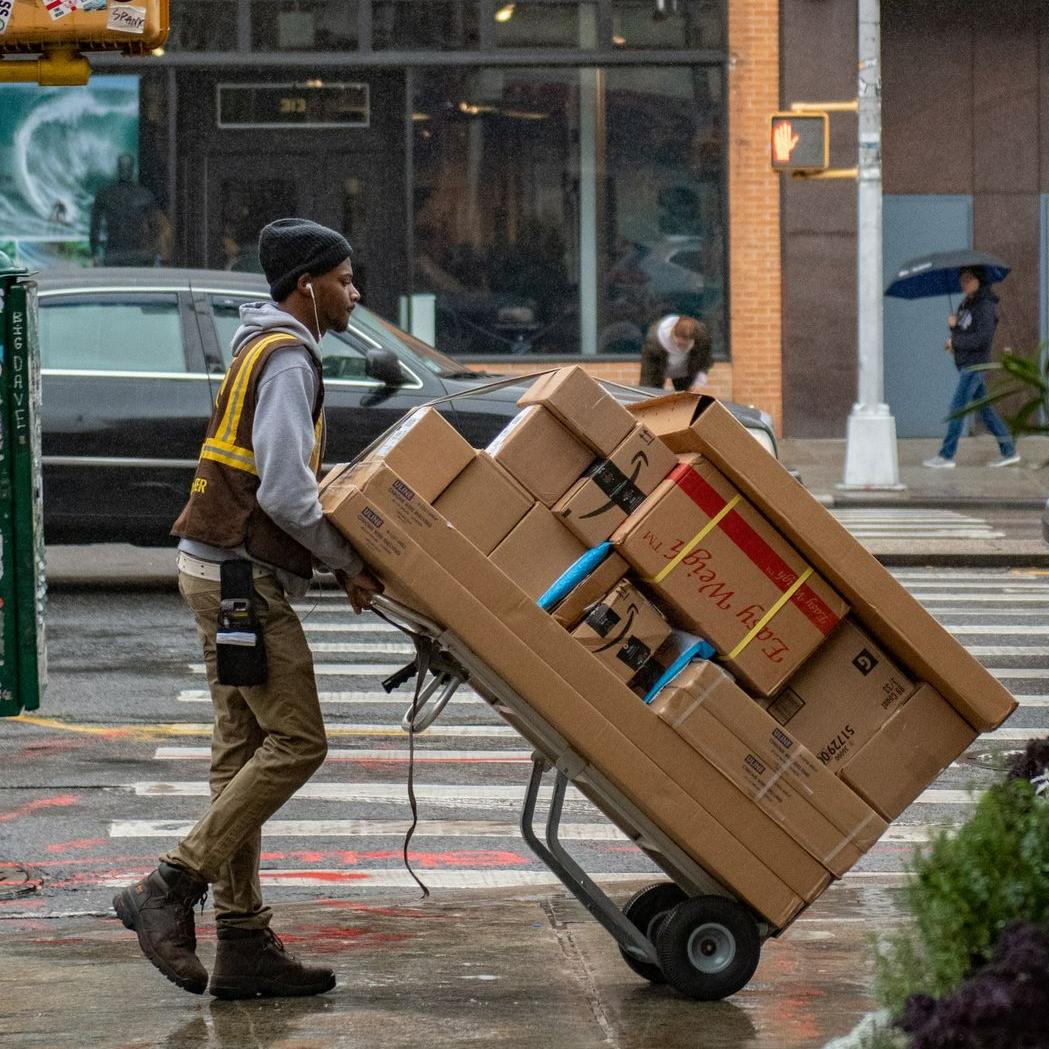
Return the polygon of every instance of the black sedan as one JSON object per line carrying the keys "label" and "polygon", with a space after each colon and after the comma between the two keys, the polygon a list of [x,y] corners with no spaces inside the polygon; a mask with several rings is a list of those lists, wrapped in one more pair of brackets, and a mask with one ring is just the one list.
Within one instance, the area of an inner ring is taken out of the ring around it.
{"label": "black sedan", "polygon": [[[229,361],[229,347],[242,304],[269,297],[260,276],[219,271],[115,269],[49,271],[38,277],[43,388],[44,531],[49,542],[125,541],[142,544],[162,544],[186,497],[214,399]],[[359,305],[345,333],[327,333],[322,342],[329,463],[349,460],[407,411],[434,398],[467,393],[440,408],[474,446],[484,446],[514,414],[521,387],[510,387],[480,396],[468,395],[494,380],[469,370]],[[776,449],[767,417],[754,409],[732,406],[738,417],[767,448]],[[629,401],[647,394],[615,387],[616,396]]]}

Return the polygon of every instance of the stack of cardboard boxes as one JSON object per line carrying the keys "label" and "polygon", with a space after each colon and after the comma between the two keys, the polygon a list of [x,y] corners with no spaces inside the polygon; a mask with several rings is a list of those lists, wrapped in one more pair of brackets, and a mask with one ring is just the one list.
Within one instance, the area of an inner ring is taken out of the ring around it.
{"label": "stack of cardboard boxes", "polygon": [[[359,463],[333,470],[321,488],[324,509],[398,598],[452,629],[591,763],[726,888],[780,929],[854,864],[916,795],[981,732],[999,725],[1015,706],[1011,696],[911,599],[887,572],[715,400],[683,394],[623,408],[577,367],[542,376],[519,402],[523,409],[484,452],[470,448],[435,408],[417,410]],[[547,612],[536,601],[588,550],[610,538],[613,551]],[[699,637],[713,645],[716,660],[690,662],[646,704],[639,697]]]}

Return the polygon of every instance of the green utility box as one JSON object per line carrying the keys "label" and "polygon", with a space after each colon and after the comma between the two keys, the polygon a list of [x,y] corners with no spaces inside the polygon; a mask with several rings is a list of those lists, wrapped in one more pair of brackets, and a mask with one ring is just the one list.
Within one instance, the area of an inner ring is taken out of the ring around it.
{"label": "green utility box", "polygon": [[44,621],[46,590],[42,515],[41,450],[40,416],[41,384],[35,284],[29,278],[28,271],[15,267],[4,253],[0,252],[0,615],[0,717],[38,708],[46,682],[46,653]]}

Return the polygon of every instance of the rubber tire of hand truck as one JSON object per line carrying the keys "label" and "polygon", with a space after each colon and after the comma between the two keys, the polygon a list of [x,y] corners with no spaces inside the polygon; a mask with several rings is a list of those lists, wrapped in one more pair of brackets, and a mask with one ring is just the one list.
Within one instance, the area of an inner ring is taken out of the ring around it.
{"label": "rubber tire of hand truck", "polygon": [[[659,882],[648,886],[634,894],[623,908],[624,916],[655,945],[660,926],[673,908],[687,899],[687,894],[673,882]],[[654,984],[666,984],[666,978],[660,967],[652,963],[639,960],[621,948],[620,952],[627,965],[638,975]]]}
{"label": "rubber tire of hand truck", "polygon": [[756,922],[747,909],[737,902],[721,896],[707,895],[686,900],[676,906],[662,923],[656,935],[656,949],[666,981],[681,994],[694,1000],[713,1001],[728,997],[743,988],[751,979],[760,959],[761,939]]}

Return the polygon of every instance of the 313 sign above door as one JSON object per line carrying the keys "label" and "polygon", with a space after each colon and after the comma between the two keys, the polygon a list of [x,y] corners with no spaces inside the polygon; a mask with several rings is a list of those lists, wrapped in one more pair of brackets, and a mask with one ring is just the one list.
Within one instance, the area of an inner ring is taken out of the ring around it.
{"label": "313 sign above door", "polygon": [[300,84],[218,84],[217,92],[218,126],[224,128],[367,128],[370,121],[369,85],[360,83],[327,83],[311,81]]}

